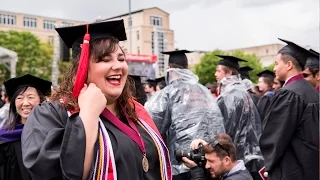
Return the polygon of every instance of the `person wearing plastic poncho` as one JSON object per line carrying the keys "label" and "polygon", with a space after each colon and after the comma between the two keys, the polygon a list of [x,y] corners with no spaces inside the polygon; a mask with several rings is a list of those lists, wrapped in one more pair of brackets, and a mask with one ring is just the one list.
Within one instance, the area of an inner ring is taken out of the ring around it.
{"label": "person wearing plastic poncho", "polygon": [[223,115],[226,132],[233,140],[236,147],[238,159],[244,160],[246,166],[254,179],[260,179],[258,172],[263,166],[264,162],[259,145],[259,138],[261,134],[261,121],[257,110],[247,90],[251,83],[247,80],[241,80],[239,73],[239,61],[244,61],[244,60],[231,56],[218,56],[224,58],[219,63],[215,74],[216,78],[220,84],[219,93],[217,100],[218,105]]}
{"label": "person wearing plastic poncho", "polygon": [[186,68],[185,64],[181,64],[181,57],[175,61],[169,58],[169,67],[172,67],[172,63],[181,65],[185,68],[169,68],[167,71],[169,75],[167,76],[168,85],[153,97],[145,106],[145,107],[152,117],[162,136],[166,138],[174,176],[173,179],[189,179],[188,173],[189,169],[181,162],[177,162],[175,155],[176,150],[190,151],[190,145],[193,139],[202,138],[209,140],[217,134],[224,132],[223,119],[220,110],[207,89],[202,85],[198,83],[198,77]]}

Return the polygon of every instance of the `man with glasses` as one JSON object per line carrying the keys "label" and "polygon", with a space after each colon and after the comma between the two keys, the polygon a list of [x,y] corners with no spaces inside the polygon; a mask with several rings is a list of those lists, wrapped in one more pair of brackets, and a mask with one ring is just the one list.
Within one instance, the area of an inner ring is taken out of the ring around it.
{"label": "man with glasses", "polygon": [[320,81],[319,64],[319,53],[316,52],[312,50],[309,51],[315,54],[313,55],[315,56],[308,57],[306,63],[305,68],[303,72],[303,75],[305,79],[306,80],[314,87],[315,87],[318,92],[320,91]]}
{"label": "man with glasses", "polygon": [[[206,161],[205,169],[210,173],[210,178],[218,179],[223,180],[234,180],[232,179],[241,180],[253,180],[249,172],[246,168],[244,164],[243,160],[237,160],[236,155],[236,150],[231,138],[229,135],[222,133],[217,135],[216,135],[213,141],[209,143],[203,140],[199,139],[193,141],[191,145],[192,150],[198,149],[199,145],[202,144],[204,149]],[[192,180],[202,180],[209,179],[205,173],[205,170],[200,167],[194,162],[185,157],[182,159],[187,167],[191,168],[191,176]]]}

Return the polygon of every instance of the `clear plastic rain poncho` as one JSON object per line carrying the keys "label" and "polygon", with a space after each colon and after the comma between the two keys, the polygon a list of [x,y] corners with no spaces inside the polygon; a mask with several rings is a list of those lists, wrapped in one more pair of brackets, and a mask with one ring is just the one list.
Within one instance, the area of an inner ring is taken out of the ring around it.
{"label": "clear plastic rain poncho", "polygon": [[259,140],[261,133],[261,122],[258,111],[251,98],[247,90],[248,88],[248,83],[236,76],[232,76],[227,78],[222,79],[220,83],[220,94],[217,99],[217,103],[220,108],[224,118],[224,123],[227,134],[231,136],[236,147],[238,159],[244,160],[245,164],[249,171],[254,172],[260,170],[263,166],[263,159],[259,145]]}
{"label": "clear plastic rain poncho", "polygon": [[190,145],[193,140],[199,138],[206,140],[207,142],[213,138],[216,134],[225,132],[223,122],[223,118],[220,110],[207,88],[198,83],[198,77],[189,70],[185,69],[180,69],[172,68],[167,70],[169,73],[169,85],[159,92],[146,103],[145,107],[152,117],[160,132],[166,142],[168,147],[173,170],[173,175],[177,175],[188,171],[189,169],[182,164],[184,163],[176,161],[175,152],[177,150],[183,150],[189,152],[190,150]]}

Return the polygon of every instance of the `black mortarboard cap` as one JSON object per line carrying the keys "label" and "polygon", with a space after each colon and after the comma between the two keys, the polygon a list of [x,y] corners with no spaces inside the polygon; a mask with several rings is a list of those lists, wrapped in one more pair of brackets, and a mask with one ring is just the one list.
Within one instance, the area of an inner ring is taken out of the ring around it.
{"label": "black mortarboard cap", "polygon": [[29,74],[27,74],[25,75],[20,77],[14,78],[12,78],[4,82],[5,87],[7,94],[10,98],[12,98],[16,91],[21,87],[27,85],[35,88],[41,92],[45,95],[49,95],[51,91],[52,82],[51,84],[51,82],[34,76]]}
{"label": "black mortarboard cap", "polygon": [[221,55],[215,55],[222,58],[223,58],[223,59],[219,61],[218,65],[222,65],[236,69],[238,71],[240,70],[239,63],[240,62],[247,62],[247,61],[233,56]]}
{"label": "black mortarboard cap", "polygon": [[68,48],[72,48],[72,54],[74,58],[80,55],[77,74],[76,73],[75,80],[73,85],[72,98],[77,98],[78,97],[87,77],[87,73],[89,64],[90,52],[90,43],[95,40],[105,38],[115,38],[121,41],[126,40],[126,34],[123,20],[118,20],[114,21],[107,21],[95,23],[76,26],[64,27],[60,28],[56,28],[56,30]]}
{"label": "black mortarboard cap", "polygon": [[[127,40],[125,29],[124,25],[123,20],[117,20],[115,21],[107,21],[89,24],[89,26],[88,30],[91,37],[91,41],[98,39],[110,37],[114,37],[121,41]],[[77,42],[80,44],[82,43],[84,35],[86,34],[86,30],[87,30],[86,24],[82,25],[65,27],[57,28],[56,29],[56,30],[66,45],[67,47],[72,48],[73,44]]]}
{"label": "black mortarboard cap", "polygon": [[275,73],[269,70],[265,70],[257,74],[257,76],[262,77],[264,77],[269,78],[273,80],[275,77]]}
{"label": "black mortarboard cap", "polygon": [[240,67],[239,70],[240,74],[242,79],[250,79],[249,72],[250,71],[254,70],[252,68],[248,66],[243,66],[245,67]]}
{"label": "black mortarboard cap", "polygon": [[141,81],[141,76],[133,75],[129,75],[129,77],[135,81]]}
{"label": "black mortarboard cap", "polygon": [[[92,41],[103,38],[114,37],[121,41],[127,40],[125,29],[124,25],[123,20],[118,20],[114,21],[107,21],[89,24],[88,23],[89,26],[88,31],[90,35],[90,41]],[[66,27],[56,28],[56,30],[61,38],[64,42],[68,48],[72,48],[73,56],[74,56],[78,55],[81,51],[80,44],[84,43],[83,42],[83,38],[86,33],[87,29],[87,25],[85,23],[84,25],[72,26]]]}
{"label": "black mortarboard cap", "polygon": [[311,49],[309,50],[312,54],[312,56],[307,57],[306,63],[305,66],[306,67],[314,69],[319,69],[319,53]]}
{"label": "black mortarboard cap", "polygon": [[157,83],[155,79],[148,79],[146,80],[147,84],[154,86],[156,86]]}
{"label": "black mortarboard cap", "polygon": [[155,81],[156,83],[160,83],[161,81],[165,81],[165,77],[163,76],[164,77],[156,78]]}
{"label": "black mortarboard cap", "polygon": [[169,55],[169,59],[168,63],[171,64],[176,64],[186,68],[188,67],[188,60],[185,54],[188,53],[192,52],[193,51],[183,50],[178,50],[174,51],[162,52],[162,54],[166,54]]}
{"label": "black mortarboard cap", "polygon": [[280,40],[288,44],[281,49],[280,49],[278,53],[285,54],[291,56],[297,60],[300,66],[301,67],[303,68],[304,67],[306,63],[307,57],[312,56],[312,53],[304,48],[303,48],[292,42],[283,39],[277,38]]}
{"label": "black mortarboard cap", "polygon": [[309,49],[310,52],[319,56],[319,52],[316,51],[312,49]]}
{"label": "black mortarboard cap", "polygon": [[143,79],[141,79],[147,76],[141,75],[130,75],[129,73],[129,77],[136,82],[138,82],[142,83]]}

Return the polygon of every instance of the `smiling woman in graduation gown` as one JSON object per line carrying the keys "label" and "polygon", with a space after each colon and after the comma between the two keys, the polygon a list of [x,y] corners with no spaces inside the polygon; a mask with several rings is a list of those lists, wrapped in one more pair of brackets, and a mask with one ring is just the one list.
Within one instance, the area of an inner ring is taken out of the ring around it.
{"label": "smiling woman in graduation gown", "polygon": [[45,100],[45,95],[49,94],[51,89],[51,82],[43,80],[28,74],[22,77],[14,78],[10,79],[4,82],[7,93],[11,100],[10,105],[9,115],[9,119],[3,128],[0,129],[0,180],[32,180],[27,170],[24,166],[22,161],[21,142],[21,135],[24,125],[29,114],[32,108],[40,103]]}
{"label": "smiling woman in graduation gown", "polygon": [[[118,43],[126,38],[123,20],[90,24],[86,26],[76,26],[56,29],[68,47],[72,47],[74,59],[71,69],[50,102],[44,103],[34,109],[28,120],[22,135],[23,162],[34,180],[54,179],[92,179],[125,180],[129,179],[138,180],[171,180],[171,168],[166,147],[162,140],[158,131],[150,117],[141,104],[133,100],[130,89],[131,85],[127,78],[128,74],[128,67],[124,59],[124,54]],[[77,41],[88,29],[82,45]],[[86,51],[91,53],[90,57],[88,55]],[[69,83],[74,83],[73,88]],[[93,139],[91,144],[90,138]]]}

